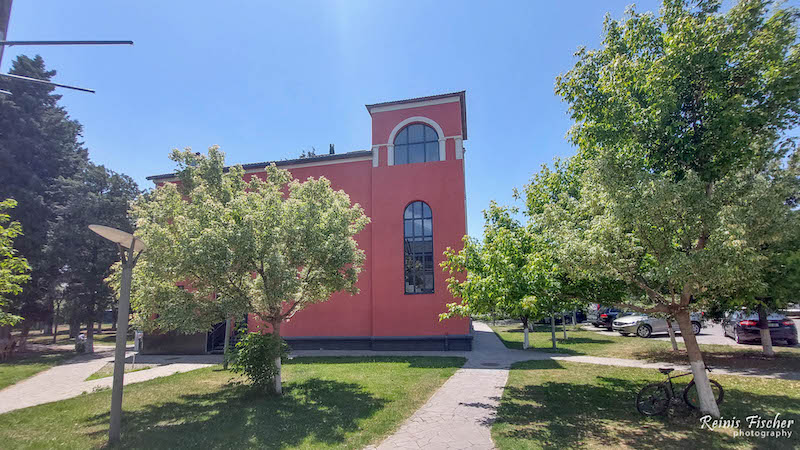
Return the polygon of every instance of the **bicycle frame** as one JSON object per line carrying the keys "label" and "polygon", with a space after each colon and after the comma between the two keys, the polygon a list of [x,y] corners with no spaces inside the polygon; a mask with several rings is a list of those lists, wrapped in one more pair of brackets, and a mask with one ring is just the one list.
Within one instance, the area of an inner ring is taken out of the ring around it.
{"label": "bicycle frame", "polygon": [[692,375],[692,372],[682,374],[673,376],[669,373],[667,375],[668,379],[664,382],[663,382],[666,386],[668,383],[669,389],[669,393],[671,397],[675,397],[673,384],[671,380],[678,378]]}

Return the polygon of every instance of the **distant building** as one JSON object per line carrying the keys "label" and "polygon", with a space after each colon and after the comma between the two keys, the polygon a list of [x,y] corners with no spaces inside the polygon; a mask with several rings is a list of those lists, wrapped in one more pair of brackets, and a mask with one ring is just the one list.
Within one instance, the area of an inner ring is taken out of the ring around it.
{"label": "distant building", "polygon": [[[454,299],[446,288],[446,275],[439,266],[447,247],[460,249],[466,230],[464,152],[463,141],[467,139],[465,96],[463,92],[367,105],[372,121],[372,149],[338,154],[332,153],[273,163],[300,178],[326,176],[335,190],[342,189],[363,207],[372,222],[357,237],[358,245],[366,252],[366,261],[358,281],[359,295],[336,294],[327,302],[308,306],[280,328],[283,336],[294,349],[470,350],[472,341],[469,319],[439,320],[439,316]],[[224,331],[218,328],[209,332],[190,336],[173,334],[144,336],[144,351],[148,353],[203,353],[220,349]],[[267,162],[244,164],[247,176],[263,176]],[[158,185],[175,179],[174,173],[148,177]],[[252,314],[247,322],[251,331],[259,329],[261,325]]]}

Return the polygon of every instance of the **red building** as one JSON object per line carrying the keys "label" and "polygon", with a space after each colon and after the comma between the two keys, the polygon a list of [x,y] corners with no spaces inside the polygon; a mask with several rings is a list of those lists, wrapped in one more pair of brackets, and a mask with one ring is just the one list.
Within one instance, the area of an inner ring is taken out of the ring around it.
{"label": "red building", "polygon": [[[294,349],[370,349],[471,350],[470,324],[468,319],[451,319],[440,321],[438,317],[453,300],[446,287],[446,275],[439,266],[446,247],[461,248],[466,229],[464,154],[463,141],[467,139],[465,96],[463,92],[366,105],[372,120],[372,149],[293,160],[273,162],[299,179],[323,176],[329,179],[334,189],[342,189],[363,207],[371,222],[357,237],[358,245],[366,252],[366,261],[358,281],[359,295],[336,294],[329,301],[307,307],[282,326],[281,334]],[[167,335],[144,337],[144,351],[150,353],[173,351],[200,353],[214,349],[213,331],[207,335],[183,336]],[[257,176],[269,162],[244,164],[247,175]],[[174,178],[173,174],[148,177],[159,185]],[[260,325],[252,315],[247,323],[252,332]]]}

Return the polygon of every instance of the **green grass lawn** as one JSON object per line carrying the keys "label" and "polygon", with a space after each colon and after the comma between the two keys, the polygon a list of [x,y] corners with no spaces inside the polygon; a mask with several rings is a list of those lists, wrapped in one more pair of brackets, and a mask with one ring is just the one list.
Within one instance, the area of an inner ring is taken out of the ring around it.
{"label": "green grass lawn", "polygon": [[[109,362],[100,369],[86,378],[85,382],[86,381],[109,377],[113,376],[114,370],[114,362]],[[147,365],[137,364],[135,368],[132,364],[126,362],[124,373],[129,373],[136,372],[149,369],[155,366]]]}
{"label": "green grass lawn", "polygon": [[0,362],[0,389],[7,387],[44,370],[48,369],[76,355],[72,352],[25,352],[27,353],[16,354],[7,360]]}
{"label": "green grass lawn", "polygon": [[491,435],[500,449],[557,448],[640,448],[657,449],[690,448],[798,448],[800,444],[800,423],[800,382],[750,377],[712,375],[725,389],[724,402],[719,406],[722,416],[729,419],[735,417],[741,420],[743,430],[748,429],[744,418],[753,414],[772,419],[779,412],[782,418],[795,420],[791,438],[733,437],[733,429],[700,429],[700,415],[679,402],[672,407],[668,415],[649,418],[640,415],[635,408],[636,394],[646,383],[665,380],[657,370],[594,365],[550,360],[524,362],[513,365]]}
{"label": "green grass lawn", "polygon": [[[572,355],[585,355],[644,360],[654,362],[667,362],[688,364],[688,359],[684,351],[684,343],[677,343],[682,352],[676,353],[672,351],[671,343],[665,340],[645,339],[634,336],[609,336],[586,330],[580,329],[573,331],[571,326],[567,327],[568,338],[564,341],[561,326],[557,326],[557,349],[552,349],[550,327],[537,325],[529,334],[530,350],[560,353]],[[784,371],[800,371],[800,348],[774,347],[777,357],[770,359],[762,357],[760,346],[700,345],[706,364],[711,367],[722,367],[736,369],[758,369]],[[521,325],[496,325],[491,327],[508,348],[522,349],[523,333]]]}
{"label": "green grass lawn", "polygon": [[[405,357],[388,357],[350,358],[297,358],[285,361],[283,368],[284,396],[276,397],[256,392],[231,373],[217,366],[125,386],[122,439],[126,448],[297,448],[310,449],[333,448],[360,448],[379,441],[393,431],[428,399],[464,362],[463,358]],[[0,438],[3,448],[90,448],[105,445],[109,418],[110,390],[105,390],[54,403],[37,406],[0,415]]]}

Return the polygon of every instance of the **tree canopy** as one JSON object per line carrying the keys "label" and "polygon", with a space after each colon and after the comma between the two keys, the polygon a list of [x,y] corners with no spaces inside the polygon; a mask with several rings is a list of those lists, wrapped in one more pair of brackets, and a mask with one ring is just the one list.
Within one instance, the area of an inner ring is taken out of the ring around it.
{"label": "tree canopy", "polygon": [[[32,269],[29,280],[23,284],[21,292],[12,299],[11,310],[33,320],[47,318],[49,307],[45,298],[57,268],[45,254],[48,234],[51,224],[55,219],[55,208],[61,181],[73,177],[89,159],[80,139],[81,125],[70,117],[65,109],[58,104],[61,96],[53,93],[55,87],[0,77],[0,88],[14,93],[10,96],[0,96],[0,174],[0,199],[11,198],[19,202],[11,217],[21,225],[22,231],[15,244],[20,253],[26,257]],[[22,55],[13,61],[10,73],[49,81],[57,72],[45,68],[44,60],[39,56],[32,58]]]}
{"label": "tree canopy", "polygon": [[146,329],[193,331],[207,330],[214,322],[251,312],[271,326],[277,336],[282,322],[310,304],[326,301],[335,292],[358,293],[356,284],[365,256],[354,238],[370,221],[359,204],[353,204],[345,192],[332,189],[330,181],[323,177],[298,181],[287,171],[268,165],[265,177],[247,176],[241,166],[224,167],[224,154],[213,146],[205,156],[188,151],[173,151],[171,158],[178,163],[178,182],[165,184],[135,203],[133,209],[138,234],[148,246],[134,273],[133,305],[139,316],[139,323]]}
{"label": "tree canopy", "polygon": [[[754,271],[765,259],[760,247],[745,241],[758,224],[757,209],[741,203],[741,199],[755,194],[763,208],[788,209],[785,196],[768,183],[758,182],[765,167],[782,170],[781,162],[794,147],[783,131],[797,125],[800,87],[800,73],[795,10],[773,6],[764,0],[740,1],[723,14],[718,1],[665,0],[659,16],[629,8],[623,21],[606,18],[602,47],[596,50],[579,49],[575,66],[557,79],[556,92],[566,100],[575,124],[569,135],[580,150],[574,164],[564,170],[566,179],[579,178],[579,191],[563,190],[550,197],[553,202],[532,208],[534,221],[546,228],[572,270],[623,281],[643,293],[625,304],[632,309],[673,315],[681,327],[704,412],[718,416],[699,349],[690,328],[689,313],[710,292],[720,293],[744,283],[752,286]],[[548,196],[528,199],[535,206]]]}
{"label": "tree canopy", "polygon": [[13,244],[15,239],[22,233],[19,222],[11,222],[10,217],[6,210],[13,208],[17,205],[14,200],[8,199],[0,202],[0,326],[13,325],[23,318],[6,311],[9,296],[18,295],[22,290],[22,285],[28,280],[30,268],[25,258],[19,255]]}

